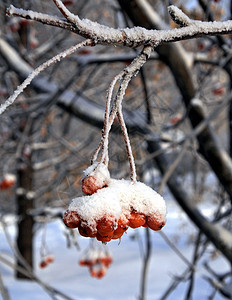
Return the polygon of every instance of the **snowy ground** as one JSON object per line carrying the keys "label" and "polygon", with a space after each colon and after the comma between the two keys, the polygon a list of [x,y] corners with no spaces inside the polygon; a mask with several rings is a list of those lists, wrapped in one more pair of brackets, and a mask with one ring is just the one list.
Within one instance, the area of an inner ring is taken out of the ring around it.
{"label": "snowy ground", "polygon": [[[79,266],[78,262],[82,254],[89,244],[89,239],[80,237],[78,239],[81,248],[79,252],[73,247],[68,249],[66,246],[66,240],[64,234],[64,225],[58,220],[47,224],[46,238],[50,252],[55,255],[55,261],[46,268],[41,270],[38,266],[41,255],[39,255],[43,230],[39,230],[35,238],[35,249],[36,253],[35,258],[36,273],[41,280],[65,293],[74,299],[87,300],[133,300],[138,299],[140,287],[140,282],[142,262],[141,247],[145,233],[144,229],[128,230],[128,234],[123,235],[120,245],[118,245],[118,241],[113,241],[108,244],[108,248],[112,254],[114,260],[105,277],[99,280],[90,276],[87,268]],[[149,271],[147,291],[147,300],[152,300],[159,299],[163,292],[168,287],[173,275],[179,275],[185,270],[186,265],[168,246],[159,233],[152,231],[152,257],[149,267]],[[192,254],[192,247],[189,239],[195,228],[187,222],[184,216],[177,207],[170,203],[168,205],[168,222],[163,230],[175,243],[184,256],[191,260]],[[23,280],[18,281],[14,279],[14,274],[12,270],[0,261],[0,270],[2,274],[4,283],[9,293],[12,300],[25,300],[29,299],[38,300],[46,300],[51,298],[38,284]],[[194,290],[193,299],[207,299],[211,292],[211,287],[201,276],[208,273],[200,265],[197,274],[196,287]],[[0,254],[8,258],[12,256],[3,231],[0,227]],[[184,299],[185,293],[187,288],[187,284],[180,284],[173,294],[168,298],[173,300]],[[218,272],[228,270],[228,264],[223,259],[219,257],[213,263]],[[13,225],[8,227],[12,240],[15,234]],[[224,298],[218,294],[214,299],[219,300]],[[138,233],[137,238],[133,239],[134,233]]]}

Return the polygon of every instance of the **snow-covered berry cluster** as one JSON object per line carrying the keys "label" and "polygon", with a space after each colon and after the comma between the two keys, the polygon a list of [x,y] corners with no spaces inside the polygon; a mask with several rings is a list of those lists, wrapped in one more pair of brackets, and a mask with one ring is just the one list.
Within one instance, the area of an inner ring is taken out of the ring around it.
{"label": "snow-covered berry cluster", "polygon": [[117,239],[121,237],[128,228],[148,227],[156,231],[160,230],[165,225],[166,219],[166,207],[164,199],[156,192],[151,188],[141,182],[134,182],[122,179],[121,180],[111,179],[107,168],[104,163],[100,164],[96,163],[85,171],[85,175],[82,181],[82,190],[86,195],[73,199],[64,215],[63,220],[66,225],[71,228],[78,228],[80,235],[93,238],[96,237],[98,241],[108,242],[112,239]]}
{"label": "snow-covered berry cluster", "polygon": [[87,250],[80,260],[79,263],[80,266],[87,266],[92,277],[101,278],[105,275],[107,270],[111,264],[113,260],[112,257],[108,251],[102,249],[98,249],[94,247],[93,247]]}

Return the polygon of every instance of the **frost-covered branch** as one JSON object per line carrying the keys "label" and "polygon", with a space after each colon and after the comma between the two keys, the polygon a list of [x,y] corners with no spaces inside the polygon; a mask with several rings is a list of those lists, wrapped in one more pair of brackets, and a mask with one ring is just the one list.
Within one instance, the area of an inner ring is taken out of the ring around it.
{"label": "frost-covered branch", "polygon": [[42,13],[37,12],[30,10],[26,10],[19,8],[17,8],[12,5],[10,5],[10,6],[6,11],[7,15],[10,16],[18,16],[26,19],[40,22],[44,24],[61,28],[66,29],[71,31],[75,31],[76,30],[74,26],[69,22],[68,21],[58,17]]}
{"label": "frost-covered branch", "polygon": [[155,46],[162,43],[171,42],[187,39],[190,39],[204,35],[228,34],[232,32],[232,21],[205,22],[192,20],[182,12],[174,6],[169,6],[169,11],[174,21],[184,27],[165,30],[150,30],[140,27],[114,29],[86,19],[81,19],[76,15],[72,14],[63,4],[61,0],[54,0],[56,5],[67,20],[65,20],[45,14],[25,10],[16,8],[12,5],[8,8],[7,13],[10,16],[14,15],[29,19],[38,21],[43,23],[70,30],[86,38],[93,39],[96,44],[121,45],[129,47],[135,47],[145,45]]}

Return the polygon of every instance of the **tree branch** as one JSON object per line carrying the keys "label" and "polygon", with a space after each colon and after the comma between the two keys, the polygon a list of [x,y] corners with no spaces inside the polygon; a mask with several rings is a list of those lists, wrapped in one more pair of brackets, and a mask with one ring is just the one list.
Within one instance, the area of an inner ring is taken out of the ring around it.
{"label": "tree branch", "polygon": [[158,30],[150,29],[150,30],[140,27],[117,29],[111,28],[89,20],[87,19],[81,19],[76,15],[72,14],[63,4],[61,0],[54,0],[55,3],[65,17],[67,21],[59,18],[44,14],[26,10],[15,8],[12,4],[7,10],[7,14],[10,16],[14,15],[41,22],[44,24],[52,25],[58,27],[70,30],[86,38],[94,40],[95,44],[112,45],[123,45],[129,47],[137,47],[143,45],[148,45],[155,47],[160,44],[166,43],[199,37],[205,35],[228,34],[232,33],[232,21],[214,22],[207,22],[191,20],[182,12],[179,14],[177,9],[171,6],[170,11],[172,15],[178,23],[185,27],[165,30]]}

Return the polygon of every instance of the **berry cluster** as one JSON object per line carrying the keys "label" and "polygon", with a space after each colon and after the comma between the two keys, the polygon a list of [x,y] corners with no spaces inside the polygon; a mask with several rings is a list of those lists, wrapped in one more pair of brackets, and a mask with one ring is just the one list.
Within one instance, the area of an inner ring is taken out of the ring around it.
{"label": "berry cluster", "polygon": [[82,181],[82,192],[87,195],[73,199],[68,209],[64,215],[63,220],[66,225],[71,228],[78,228],[80,235],[93,238],[96,237],[98,241],[108,242],[112,239],[117,239],[121,237],[128,228],[148,227],[155,231],[159,230],[165,225],[166,219],[166,208],[164,200],[161,196],[149,187],[140,182],[133,182],[126,180],[116,180],[110,178],[108,170],[104,164],[96,164],[87,169],[86,173]]}
{"label": "berry cluster", "polygon": [[99,249],[94,248],[90,248],[83,256],[80,260],[79,263],[80,266],[87,266],[89,269],[90,273],[92,277],[101,278],[105,275],[107,270],[111,264],[113,260],[111,256],[108,251],[104,251]]}
{"label": "berry cluster", "polygon": [[50,254],[51,255],[47,255],[42,258],[39,264],[39,267],[42,268],[42,269],[46,267],[50,264],[54,262],[54,255]]}

